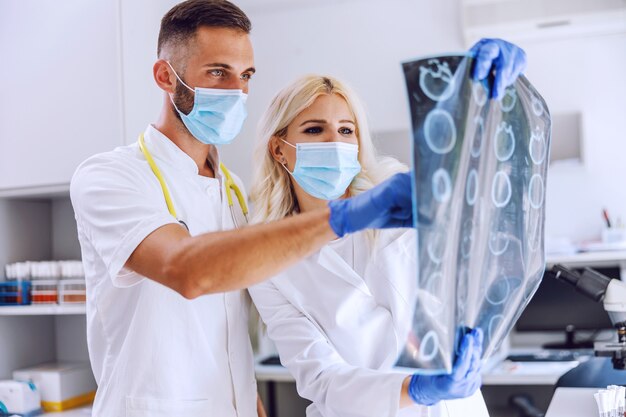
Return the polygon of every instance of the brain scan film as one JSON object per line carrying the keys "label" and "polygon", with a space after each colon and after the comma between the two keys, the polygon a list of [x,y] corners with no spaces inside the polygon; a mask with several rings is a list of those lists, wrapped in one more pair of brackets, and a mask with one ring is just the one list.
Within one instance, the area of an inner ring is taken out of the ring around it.
{"label": "brain scan film", "polygon": [[545,266],[544,231],[546,180],[550,146],[551,118],[546,102],[523,75],[507,89],[502,100],[489,99],[488,80],[473,81],[471,75],[473,58],[462,55],[425,58],[403,64],[411,110],[414,172],[414,213],[417,218],[419,266],[418,271],[418,292],[411,331],[397,365],[415,368],[422,373],[443,373],[451,371],[460,338],[467,329],[480,327],[484,333],[483,357],[488,357],[499,347],[539,285]]}

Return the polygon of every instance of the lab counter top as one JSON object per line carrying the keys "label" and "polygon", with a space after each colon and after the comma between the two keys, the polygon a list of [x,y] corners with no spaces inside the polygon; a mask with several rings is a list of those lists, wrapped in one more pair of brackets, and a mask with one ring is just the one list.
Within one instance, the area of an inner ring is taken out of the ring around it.
{"label": "lab counter top", "polygon": [[589,417],[598,415],[598,409],[593,394],[597,392],[599,388],[557,388],[547,411],[544,417]]}
{"label": "lab counter top", "polygon": [[567,267],[577,268],[588,267],[594,268],[601,267],[619,267],[621,272],[622,279],[626,279],[626,250],[608,250],[606,251],[599,251],[581,252],[573,254],[547,254],[546,259],[547,268],[557,264],[561,264]]}
{"label": "lab counter top", "polygon": [[483,372],[482,379],[483,385],[547,385],[551,386],[556,384],[560,377],[570,370],[578,366],[580,362],[576,361],[556,362],[521,362],[501,361],[491,368]]}
{"label": "lab counter top", "polygon": [[[542,362],[519,362],[503,361],[499,358],[495,358],[485,364],[483,376],[483,385],[554,385],[561,375],[578,365],[578,361]],[[265,365],[260,363],[265,357],[257,358],[255,368],[256,377],[259,382],[282,382],[293,383],[294,379],[285,367],[278,364],[271,364]],[[91,406],[61,412],[47,413],[43,416],[66,417],[91,417],[92,413]],[[395,368],[396,371],[410,374],[412,370],[408,368]],[[511,353],[527,353],[531,350],[515,350]],[[551,414],[556,417],[562,414]]]}
{"label": "lab counter top", "polygon": [[[534,361],[516,361],[502,360],[502,357],[495,357],[488,360],[483,367],[482,381],[484,385],[555,385],[561,376],[579,364],[581,360],[564,360],[552,361],[548,360]],[[267,357],[261,357],[256,360],[255,371],[257,380],[263,382],[296,382],[292,376],[285,367],[277,363],[267,364],[260,363]],[[512,349],[510,354],[532,354],[542,351],[539,349]],[[397,367],[393,370],[402,373],[411,374],[414,369]]]}

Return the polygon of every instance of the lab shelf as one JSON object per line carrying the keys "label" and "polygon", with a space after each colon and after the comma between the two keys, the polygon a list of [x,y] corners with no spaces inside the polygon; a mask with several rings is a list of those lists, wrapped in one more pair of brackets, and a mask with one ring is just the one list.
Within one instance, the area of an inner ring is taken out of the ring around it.
{"label": "lab shelf", "polygon": [[84,304],[73,304],[59,305],[55,304],[53,305],[37,305],[15,306],[0,306],[0,316],[28,316],[51,315],[82,315],[86,313],[86,308]]}
{"label": "lab shelf", "polygon": [[92,413],[92,406],[91,405],[82,407],[60,412],[56,412],[44,413],[43,416],[66,417],[91,417]]}
{"label": "lab shelf", "polygon": [[25,198],[32,199],[40,199],[45,200],[53,198],[65,197],[69,197],[69,183],[64,183],[58,184],[27,187],[7,188],[0,189],[0,198],[15,199]]}

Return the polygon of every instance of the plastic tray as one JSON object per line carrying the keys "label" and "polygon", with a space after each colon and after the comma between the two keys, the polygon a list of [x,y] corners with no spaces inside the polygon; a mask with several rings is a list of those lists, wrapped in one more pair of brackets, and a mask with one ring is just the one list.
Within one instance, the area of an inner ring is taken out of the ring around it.
{"label": "plastic tray", "polygon": [[31,300],[32,304],[58,304],[58,297],[59,293],[58,288],[59,280],[35,280],[31,282],[32,286],[31,293]]}
{"label": "plastic tray", "polygon": [[30,281],[9,281],[7,282],[0,282],[0,306],[27,305],[31,303],[31,299],[30,295],[31,285]]}
{"label": "plastic tray", "polygon": [[86,284],[84,279],[69,279],[65,280],[61,280],[59,283],[59,304],[82,304],[86,302]]}

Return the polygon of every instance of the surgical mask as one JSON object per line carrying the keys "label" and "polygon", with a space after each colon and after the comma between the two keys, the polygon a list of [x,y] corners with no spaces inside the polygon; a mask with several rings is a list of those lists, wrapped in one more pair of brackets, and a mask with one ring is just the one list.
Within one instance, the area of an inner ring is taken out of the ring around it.
{"label": "surgical mask", "polygon": [[178,75],[169,62],[168,63],[177,78],[185,87],[194,92],[194,105],[189,114],[185,114],[179,110],[170,95],[173,104],[188,130],[196,139],[205,144],[216,145],[229,144],[238,135],[247,116],[246,104],[247,96],[242,90],[202,88],[198,87],[194,89],[188,86]]}
{"label": "surgical mask", "polygon": [[354,144],[335,142],[311,143],[299,143],[295,146],[288,142],[282,141],[296,149],[296,162],[293,173],[283,166],[293,177],[303,190],[314,197],[325,200],[333,200],[342,196],[354,178],[361,170],[361,166],[358,160],[358,146]]}

